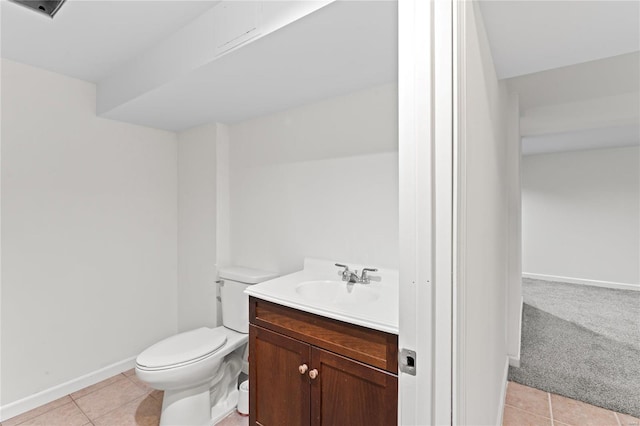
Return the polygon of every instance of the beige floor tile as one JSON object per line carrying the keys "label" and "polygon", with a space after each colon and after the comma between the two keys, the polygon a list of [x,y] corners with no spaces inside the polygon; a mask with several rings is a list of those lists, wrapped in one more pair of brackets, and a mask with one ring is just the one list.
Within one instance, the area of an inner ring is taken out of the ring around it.
{"label": "beige floor tile", "polygon": [[557,395],[551,393],[551,402],[553,418],[559,422],[574,426],[617,426],[618,424],[615,414],[611,411],[598,407]]}
{"label": "beige floor tile", "polygon": [[155,426],[159,424],[160,415],[162,406],[161,402],[149,395],[143,396],[94,420],[95,426]]}
{"label": "beige floor tile", "polygon": [[90,422],[89,420],[76,405],[73,401],[47,412],[39,416],[20,424],[22,426],[82,426]]}
{"label": "beige floor tile", "polygon": [[624,414],[620,413],[616,413],[621,425],[624,426],[640,426],[640,419]]}
{"label": "beige floor tile", "polygon": [[137,376],[133,375],[134,376],[127,376],[127,379],[131,381],[136,385],[144,390],[149,393],[153,391],[154,389],[149,386],[145,383],[140,380]]}
{"label": "beige floor tile", "polygon": [[121,380],[75,400],[82,411],[92,420],[97,418],[136,399],[145,395],[145,391],[131,381],[125,378],[125,380]]}
{"label": "beige floor tile", "polygon": [[164,393],[163,391],[158,390],[154,390],[150,395],[154,398],[162,402],[163,401]]}
{"label": "beige floor tile", "polygon": [[2,423],[3,426],[14,426],[39,416],[45,413],[63,405],[70,403],[72,400],[69,396],[65,396],[49,403],[24,413],[4,421]]}
{"label": "beige floor tile", "polygon": [[126,380],[126,378],[121,374],[117,374],[119,375],[114,376],[102,381],[73,393],[69,396],[76,400],[84,396],[103,388],[119,381]]}
{"label": "beige floor tile", "polygon": [[164,396],[164,392],[159,390],[154,390],[150,395],[156,399],[162,402]]}
{"label": "beige floor tile", "polygon": [[134,375],[135,376],[128,376],[127,378],[133,382],[135,384],[140,387],[146,392],[155,398],[161,401],[162,401],[163,397],[163,391],[157,390],[152,388],[145,383],[143,382]]}
{"label": "beige floor tile", "polygon": [[248,415],[244,416],[237,413],[235,413],[228,417],[230,419],[234,419],[235,423],[227,426],[248,426],[249,424],[249,419]]}
{"label": "beige floor tile", "polygon": [[549,418],[551,417],[550,412],[549,401],[547,392],[526,386],[513,382],[508,382],[506,398],[506,404],[532,413],[538,415]]}
{"label": "beige floor tile", "polygon": [[248,416],[243,416],[235,411],[215,425],[217,426],[249,426],[249,420]]}
{"label": "beige floor tile", "polygon": [[128,370],[121,374],[124,374],[126,376],[135,376],[135,368],[131,368],[133,369]]}
{"label": "beige floor tile", "polygon": [[503,426],[552,426],[551,419],[536,415],[514,407],[509,406],[505,406],[503,421]]}

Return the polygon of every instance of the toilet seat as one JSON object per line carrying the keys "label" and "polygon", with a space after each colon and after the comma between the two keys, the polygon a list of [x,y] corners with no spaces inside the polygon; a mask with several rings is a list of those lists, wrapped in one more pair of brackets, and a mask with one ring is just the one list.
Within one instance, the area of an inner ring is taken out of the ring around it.
{"label": "toilet seat", "polygon": [[136,360],[136,367],[141,370],[154,371],[176,368],[204,360],[214,355],[227,344],[227,336],[221,329],[217,328],[212,329],[203,327],[201,328],[181,333],[163,340],[150,347],[139,355]]}

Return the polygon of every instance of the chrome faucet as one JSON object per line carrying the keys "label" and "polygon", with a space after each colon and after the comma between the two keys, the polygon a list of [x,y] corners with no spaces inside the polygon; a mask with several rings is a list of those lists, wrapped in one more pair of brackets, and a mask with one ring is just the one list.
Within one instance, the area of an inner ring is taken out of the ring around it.
{"label": "chrome faucet", "polygon": [[360,277],[357,270],[351,271],[347,265],[336,263],[335,266],[345,269],[343,271],[338,273],[342,276],[342,281],[353,283],[370,284],[370,277],[368,276],[368,272],[377,272],[377,269],[373,268],[364,268]]}
{"label": "chrome faucet", "polygon": [[364,284],[369,284],[370,282],[371,281],[369,275],[368,277],[368,272],[376,272],[379,270],[376,268],[363,268],[362,273],[360,278],[360,282]]}
{"label": "chrome faucet", "polygon": [[360,277],[358,276],[358,272],[357,270],[353,271],[351,271],[347,265],[340,264],[336,263],[335,266],[342,268],[344,268],[344,270],[340,273],[342,277],[342,281],[348,282],[351,283],[357,283],[360,281]]}

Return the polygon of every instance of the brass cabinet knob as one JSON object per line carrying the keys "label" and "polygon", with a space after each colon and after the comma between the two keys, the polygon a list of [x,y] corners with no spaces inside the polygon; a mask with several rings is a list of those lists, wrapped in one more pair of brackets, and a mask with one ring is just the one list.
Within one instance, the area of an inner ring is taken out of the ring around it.
{"label": "brass cabinet knob", "polygon": [[303,364],[298,367],[298,369],[300,374],[302,375],[306,373],[308,369],[308,366],[305,364]]}
{"label": "brass cabinet knob", "polygon": [[316,379],[318,375],[318,373],[317,369],[313,369],[309,371],[309,377],[312,379]]}

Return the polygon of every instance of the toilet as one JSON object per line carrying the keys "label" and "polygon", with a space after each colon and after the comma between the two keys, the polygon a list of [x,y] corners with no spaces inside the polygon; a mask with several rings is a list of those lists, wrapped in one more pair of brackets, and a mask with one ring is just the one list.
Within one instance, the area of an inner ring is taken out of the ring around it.
{"label": "toilet", "polygon": [[156,343],[145,350],[137,357],[135,371],[138,378],[152,388],[164,391],[160,422],[160,426],[203,426],[213,425],[235,409],[238,399],[237,381],[241,371],[248,373],[247,369],[249,316],[248,307],[248,297],[243,291],[250,285],[265,281],[277,277],[274,273],[241,267],[231,266],[220,269],[223,326],[212,328],[203,327],[180,333]]}

